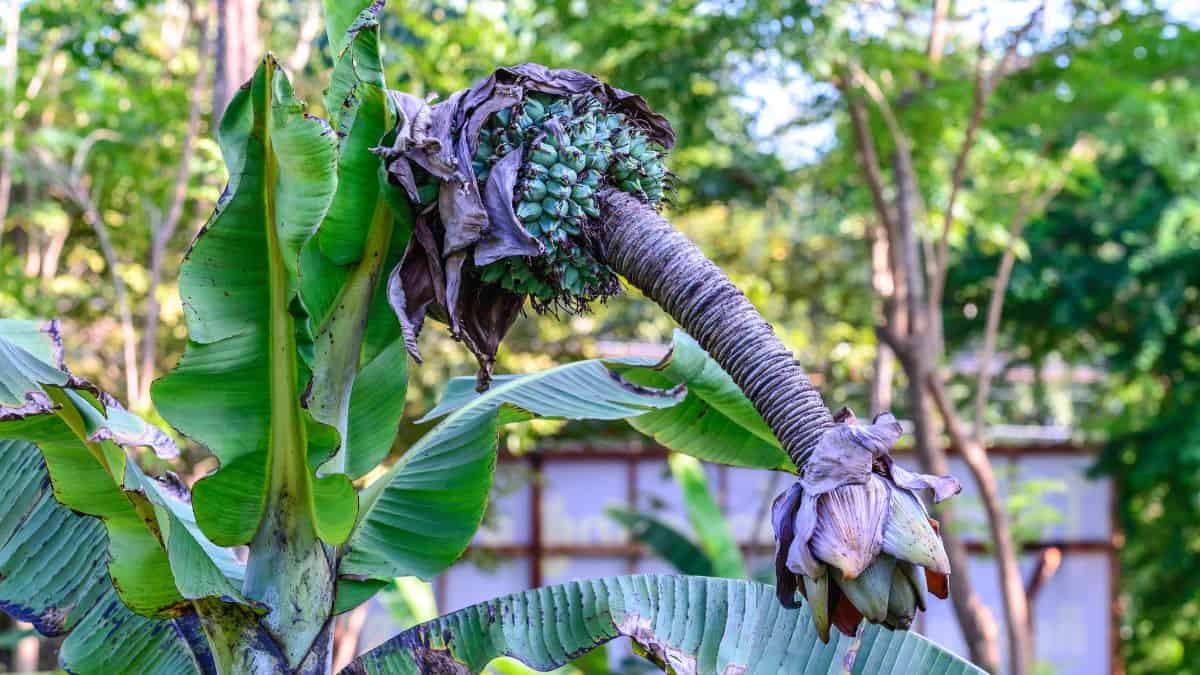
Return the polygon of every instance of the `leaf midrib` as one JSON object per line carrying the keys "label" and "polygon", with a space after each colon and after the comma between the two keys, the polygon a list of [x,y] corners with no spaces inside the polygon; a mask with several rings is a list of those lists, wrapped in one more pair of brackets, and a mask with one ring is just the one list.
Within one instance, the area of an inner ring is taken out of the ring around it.
{"label": "leaf midrib", "polygon": [[305,436],[299,410],[299,394],[294,356],[296,351],[294,321],[288,309],[288,277],[278,233],[275,187],[278,178],[271,133],[274,98],[273,80],[277,66],[271,62],[265,69],[265,111],[262,130],[265,164],[263,190],[265,225],[268,254],[268,355],[270,431],[267,447],[269,477],[267,508],[272,508],[285,493],[298,498],[292,508],[298,514],[304,511],[298,505],[307,504],[310,489],[306,464],[304,460]]}

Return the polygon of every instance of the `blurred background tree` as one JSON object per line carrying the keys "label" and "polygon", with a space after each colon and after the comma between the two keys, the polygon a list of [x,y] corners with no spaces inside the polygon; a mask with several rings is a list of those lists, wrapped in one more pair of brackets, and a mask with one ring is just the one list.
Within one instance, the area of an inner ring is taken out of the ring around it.
{"label": "blurred background tree", "polygon": [[[876,324],[894,324],[897,280],[888,264],[887,217],[908,208],[920,276],[945,272],[945,293],[931,302],[936,373],[950,372],[944,386],[951,406],[979,391],[977,374],[946,369],[955,356],[980,352],[997,271],[1009,256],[1011,276],[994,345],[1003,369],[1061,361],[1098,370],[1103,376],[1081,396],[1062,397],[1038,380],[1025,397],[985,398],[984,421],[1064,425],[1105,448],[1095,470],[1112,476],[1120,488],[1125,652],[1130,673],[1200,670],[1200,583],[1191,573],[1200,563],[1200,437],[1189,423],[1200,403],[1200,186],[1199,16],[1191,3],[1052,2],[911,1],[670,0],[654,3],[625,0],[414,0],[390,3],[385,22],[385,57],[393,87],[425,94],[448,93],[504,64],[530,60],[591,71],[619,86],[640,92],[677,127],[680,140],[669,165],[679,178],[671,217],[743,288],[822,386],[829,403],[926,415],[937,440],[942,417],[914,409],[905,373],[876,342]],[[298,92],[318,115],[329,58],[317,0],[6,0],[0,76],[0,317],[63,317],[74,364],[137,409],[148,409],[147,385],[181,353],[185,330],[174,278],[182,253],[217,201],[224,181],[214,137],[214,116],[266,48],[276,52],[292,73]],[[580,357],[668,344],[672,322],[630,293],[583,317],[531,317],[519,322],[501,355],[500,370],[522,371]],[[412,370],[411,411],[420,414],[447,377],[471,372],[469,355],[436,328],[422,335],[427,364]],[[510,432],[510,448],[530,448],[548,424]],[[625,433],[611,428],[571,427],[568,433],[591,437]],[[879,173],[873,178],[862,153],[869,136]]]}

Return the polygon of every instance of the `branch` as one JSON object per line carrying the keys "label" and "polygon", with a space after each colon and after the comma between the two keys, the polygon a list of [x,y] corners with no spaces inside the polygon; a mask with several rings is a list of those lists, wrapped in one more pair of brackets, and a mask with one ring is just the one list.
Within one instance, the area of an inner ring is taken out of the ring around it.
{"label": "branch", "polygon": [[880,324],[875,326],[875,331],[877,339],[883,343],[894,352],[901,361],[908,363],[911,358],[911,344],[909,340],[897,334],[889,324]]}
{"label": "branch", "polygon": [[913,226],[922,207],[909,141],[882,89],[857,63],[852,62],[848,65],[854,78],[879,109],[895,145],[894,166],[897,189],[895,231],[900,257],[892,259],[900,263],[901,269],[894,270],[896,279],[904,279],[910,334],[923,333],[926,328],[923,311],[925,302],[925,288],[919,251]]}
{"label": "branch", "polygon": [[176,180],[171,202],[161,228],[155,232],[155,238],[161,237],[164,243],[170,240],[181,219],[186,196],[191,162],[199,129],[201,114],[201,100],[203,96],[208,64],[212,57],[214,42],[208,38],[208,20],[200,21],[199,41],[201,46],[199,62],[191,87],[192,97]]}
{"label": "branch", "polygon": [[988,98],[983,65],[984,61],[984,47],[981,39],[977,55],[974,78],[974,94],[971,114],[962,145],[956,157],[951,179],[950,191],[943,217],[942,229],[934,262],[935,272],[935,280],[930,290],[930,305],[940,305],[943,294],[948,262],[948,238],[958,195],[964,182],[968,156],[974,144],[976,135],[983,116],[983,112]]}
{"label": "branch", "polygon": [[[115,141],[120,139],[120,135],[112,130],[104,128],[97,128],[88,133],[80,142],[74,154],[69,174],[67,176],[68,184],[73,190],[82,186],[83,170],[88,156],[93,146],[102,141]],[[83,194],[82,200],[90,200],[90,196]]]}
{"label": "branch", "polygon": [[866,177],[873,204],[889,236],[889,241],[893,238],[895,227],[894,218],[886,198],[884,180],[876,149],[876,145],[867,118],[867,114],[861,100],[852,96],[847,96],[849,113],[855,135],[857,152]]}
{"label": "branch", "polygon": [[993,469],[983,445],[968,437],[944,390],[940,377],[936,372],[931,372],[926,379],[925,385],[942,417],[952,446],[960,452],[975,480],[984,506],[999,568],[1002,595],[1009,640],[1010,664],[1013,673],[1026,675],[1031,671],[1032,651],[1032,639],[1029,620],[1029,607],[1021,575],[1016,547],[1012,538],[1009,520]]}
{"label": "branch", "polygon": [[36,147],[34,153],[50,175],[57,179],[66,198],[82,211],[84,220],[91,226],[96,236],[106,265],[111,275],[122,333],[127,402],[136,400],[139,380],[137,371],[136,348],[136,338],[129,299],[128,289],[118,269],[119,258],[98,205],[84,181],[83,172],[87,155],[97,142],[119,138],[118,134],[106,129],[96,129],[89,133],[77,148],[69,171],[58,167],[45,149]]}
{"label": "branch", "polygon": [[944,47],[948,32],[947,25],[947,17],[950,4],[949,0],[935,0],[931,23],[930,34],[927,47],[927,55],[931,64],[935,67],[939,64],[944,51]]}
{"label": "branch", "polygon": [[1005,250],[998,268],[989,303],[984,333],[984,343],[980,354],[974,405],[974,438],[981,445],[984,441],[984,418],[992,378],[990,366],[994,356],[1004,301],[1015,260],[1016,250],[1015,243],[1019,237],[1030,215],[1043,212],[1048,203],[1061,189],[1064,180],[1060,177],[1034,199],[1023,198],[1010,225]]}
{"label": "branch", "polygon": [[855,80],[864,90],[880,110],[886,124],[896,143],[898,148],[903,147],[905,152],[909,152],[909,144],[906,136],[888,100],[876,81],[857,63],[851,62],[849,66]]}
{"label": "branch", "polygon": [[155,364],[157,353],[158,325],[160,308],[156,295],[157,288],[161,282],[163,262],[167,248],[181,220],[186,199],[196,138],[199,132],[208,64],[212,57],[215,41],[209,38],[209,19],[205,17],[198,20],[199,27],[199,63],[191,87],[191,100],[187,124],[172,196],[166,216],[156,224],[152,222],[149,270],[142,340],[143,344],[137,401],[129,401],[135,407],[149,402],[150,388],[155,376]]}
{"label": "branch", "polygon": [[975,143],[978,130],[981,124],[986,106],[1000,81],[1014,70],[1019,44],[1034,27],[1044,11],[1045,5],[1041,4],[1030,15],[1025,23],[1010,33],[1002,60],[988,73],[984,67],[986,51],[982,35],[979,43],[974,76],[974,92],[971,115],[962,145],[956,157],[951,179],[951,183],[936,255],[931,272],[930,303],[940,305],[944,292],[948,262],[948,239],[955,206],[965,178],[968,157]]}
{"label": "branch", "polygon": [[1062,561],[1062,550],[1053,546],[1042,550],[1040,554],[1036,565],[1026,586],[1026,594],[1030,607],[1035,601],[1037,596],[1046,583],[1058,571]]}

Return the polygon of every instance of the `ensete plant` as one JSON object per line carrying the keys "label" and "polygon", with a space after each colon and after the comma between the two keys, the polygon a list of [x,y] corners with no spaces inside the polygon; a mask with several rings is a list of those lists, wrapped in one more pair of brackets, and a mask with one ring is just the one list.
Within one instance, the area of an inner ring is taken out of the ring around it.
{"label": "ensete plant", "polygon": [[[329,1],[326,7],[335,66],[326,96],[329,121],[307,113],[270,55],[231,102],[220,123],[219,142],[231,177],[215,213],[186,255],[178,281],[190,337],[178,366],[153,386],[154,406],[175,429],[211,451],[221,466],[189,488],[169,474],[149,476],[126,452],[144,445],[166,459],[178,453],[173,439],[66,369],[58,323],[0,320],[0,578],[0,606],[46,635],[63,635],[61,665],[78,673],[328,673],[333,620],[401,576],[436,576],[461,556],[480,523],[492,484],[499,426],[534,418],[625,420],[667,446],[700,459],[796,473],[799,480],[776,503],[778,589],[746,581],[683,576],[631,576],[570,583],[500,598],[410,629],[353,662],[348,672],[475,673],[496,656],[512,656],[539,670],[557,666],[617,636],[629,636],[645,656],[674,673],[813,673],[839,669],[857,651],[856,672],[971,672],[974,668],[912,633],[858,627],[861,619],[906,628],[928,589],[944,597],[947,568],[938,536],[912,490],[929,487],[939,499],[957,490],[953,479],[911,475],[887,455],[899,428],[889,416],[865,426],[831,414],[792,356],[740,292],[655,210],[670,191],[661,155],[674,142],[670,125],[637,97],[581,73],[528,65],[505,69],[436,105],[385,88],[378,52],[380,6]],[[619,274],[665,308],[684,328],[666,360],[581,361],[534,374],[491,377],[495,351],[528,295],[537,310],[576,311],[615,290]],[[405,399],[408,354],[426,315],[445,321],[481,361],[478,381],[454,380],[428,418],[442,420],[385,469]],[[812,612],[795,610],[797,589],[806,595]],[[858,639],[829,637],[830,623]]]}

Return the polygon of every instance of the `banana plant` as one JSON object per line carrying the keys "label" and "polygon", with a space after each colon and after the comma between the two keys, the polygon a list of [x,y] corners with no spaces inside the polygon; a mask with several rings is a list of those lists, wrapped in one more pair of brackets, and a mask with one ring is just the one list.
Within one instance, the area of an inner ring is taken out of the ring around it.
{"label": "banana plant", "polygon": [[651,513],[615,507],[607,510],[608,515],[628,530],[635,540],[648,548],[683,574],[724,577],[738,579],[747,577],[747,565],[730,526],[709,487],[700,462],[693,457],[673,452],[668,461],[669,468],[683,497],[685,510],[698,541],[694,541],[678,529]]}
{"label": "banana plant", "polygon": [[[499,427],[536,418],[620,420],[698,459],[793,472],[799,480],[776,504],[778,588],[697,577],[624,577],[534,590],[418,625],[352,663],[348,672],[476,672],[503,654],[540,669],[555,667],[617,636],[628,636],[654,661],[674,672],[824,672],[848,663],[856,649],[828,632],[830,622],[852,635],[862,617],[901,629],[924,602],[922,568],[934,593],[945,591],[944,551],[912,490],[930,488],[939,498],[953,492],[953,480],[910,474],[890,461],[896,428],[888,418],[867,426],[830,413],[798,365],[738,290],[656,211],[670,187],[662,153],[674,138],[669,125],[639,98],[581,73],[527,65],[504,70],[437,106],[385,87],[379,55],[380,2],[329,2],[325,4],[334,66],[326,96],[327,120],[308,113],[270,55],[228,105],[217,135],[230,180],[214,214],[185,255],[178,281],[189,339],[178,365],[151,388],[155,407],[176,431],[213,454],[219,468],[188,486],[170,474],[147,475],[134,459],[146,447],[168,461],[178,453],[175,437],[124,410],[117,401],[67,369],[58,323],[0,320],[0,531],[0,608],[46,635],[63,635],[62,666],[77,673],[327,673],[331,668],[332,623],[397,578],[437,576],[462,554],[480,524],[492,483]],[[500,339],[528,297],[536,310],[577,310],[615,290],[616,274],[645,291],[687,329],[663,361],[578,362],[531,374],[492,377],[491,366]],[[385,467],[401,417],[416,332],[426,316],[445,321],[481,360],[476,383],[452,382],[430,418],[441,421]],[[970,672],[970,666],[914,635],[871,629],[864,633],[854,668],[880,672]],[[798,611],[797,590],[807,594],[811,611]]]}

